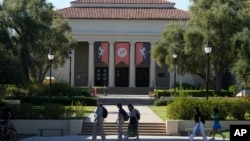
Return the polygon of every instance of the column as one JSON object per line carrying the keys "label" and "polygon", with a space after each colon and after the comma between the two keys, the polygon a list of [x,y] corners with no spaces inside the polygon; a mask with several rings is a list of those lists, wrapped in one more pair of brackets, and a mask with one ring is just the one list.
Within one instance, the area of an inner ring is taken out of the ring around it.
{"label": "column", "polygon": [[74,78],[75,74],[74,71],[75,73],[74,69],[75,71],[75,52],[76,51],[72,50],[72,54],[73,54],[71,62],[72,67],[71,65],[71,79],[70,77],[71,81],[71,86],[75,86],[75,76]]}
{"label": "column", "polygon": [[108,43],[110,44],[109,51],[109,70],[108,68],[109,72],[109,85],[107,86],[111,87],[115,87],[114,82],[115,68],[114,59],[115,61],[114,54],[114,45],[115,41],[114,43],[113,41]]}
{"label": "column", "polygon": [[88,72],[88,82],[89,80],[88,85],[91,87],[95,86],[94,85],[94,68],[95,70],[94,61],[94,41],[88,41],[89,45],[89,57]]}
{"label": "column", "polygon": [[[150,87],[155,87],[156,85],[155,76],[156,76],[155,72],[156,74],[156,64],[152,57],[149,57],[151,58],[150,61]],[[152,56],[153,46],[154,48],[154,43],[151,42],[151,56]]]}
{"label": "column", "polygon": [[135,87],[135,42],[130,42],[130,57],[129,72],[129,87]]}

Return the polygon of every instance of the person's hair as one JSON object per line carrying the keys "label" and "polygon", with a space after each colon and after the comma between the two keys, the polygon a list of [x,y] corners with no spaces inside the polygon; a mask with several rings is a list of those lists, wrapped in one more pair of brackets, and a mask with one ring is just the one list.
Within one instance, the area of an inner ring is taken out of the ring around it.
{"label": "person's hair", "polygon": [[122,104],[121,103],[117,103],[117,106],[118,108],[122,108]]}
{"label": "person's hair", "polygon": [[194,107],[194,108],[198,114],[201,114],[199,108],[200,107]]}
{"label": "person's hair", "polygon": [[220,112],[219,111],[219,110],[216,106],[214,109],[215,114],[216,113]]}
{"label": "person's hair", "polygon": [[128,107],[134,108],[132,104],[128,104]]}

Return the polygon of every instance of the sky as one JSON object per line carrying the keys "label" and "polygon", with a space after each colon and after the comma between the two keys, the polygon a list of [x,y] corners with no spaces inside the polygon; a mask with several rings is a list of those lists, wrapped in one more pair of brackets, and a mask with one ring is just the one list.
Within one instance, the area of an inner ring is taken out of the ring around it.
{"label": "sky", "polygon": [[[51,2],[55,7],[57,9],[65,8],[70,6],[70,2],[75,1],[73,0],[47,0],[47,2]],[[168,0],[175,3],[175,7],[179,9],[186,10],[188,10],[189,4],[190,6],[190,2],[189,1],[191,0]]]}

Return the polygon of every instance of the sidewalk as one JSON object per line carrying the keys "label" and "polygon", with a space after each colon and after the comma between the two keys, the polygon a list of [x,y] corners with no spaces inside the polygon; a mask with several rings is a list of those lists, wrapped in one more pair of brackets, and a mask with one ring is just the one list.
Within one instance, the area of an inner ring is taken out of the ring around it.
{"label": "sidewalk", "polygon": [[[35,136],[37,137],[32,137],[21,140],[22,141],[91,141],[92,137],[90,136],[67,136],[47,137],[43,137]],[[140,137],[139,141],[184,141],[189,141],[189,138],[186,136],[140,136]],[[106,141],[115,141],[117,140],[117,136],[115,135],[108,135],[110,136],[106,136]],[[202,141],[202,137],[196,137],[195,136],[194,141]],[[101,141],[100,136],[98,136],[97,139],[97,141]],[[218,141],[222,140],[222,138],[216,138],[216,141]],[[208,141],[213,141],[210,136],[209,138],[208,136]],[[130,138],[132,139],[128,139],[130,140],[134,140],[135,139]],[[138,141],[139,140],[135,140],[136,141]]]}

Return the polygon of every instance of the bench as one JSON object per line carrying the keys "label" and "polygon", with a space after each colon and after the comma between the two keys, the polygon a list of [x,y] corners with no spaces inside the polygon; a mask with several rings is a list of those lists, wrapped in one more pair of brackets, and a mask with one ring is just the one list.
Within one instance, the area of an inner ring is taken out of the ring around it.
{"label": "bench", "polygon": [[45,130],[52,131],[60,131],[60,135],[63,136],[64,130],[65,129],[38,129],[40,133],[40,137],[41,135],[42,137]]}
{"label": "bench", "polygon": [[[209,134],[212,133],[213,129],[211,128],[204,128],[204,130],[207,136],[211,135]],[[188,134],[189,136],[193,130],[193,128],[186,128],[186,130]]]}

